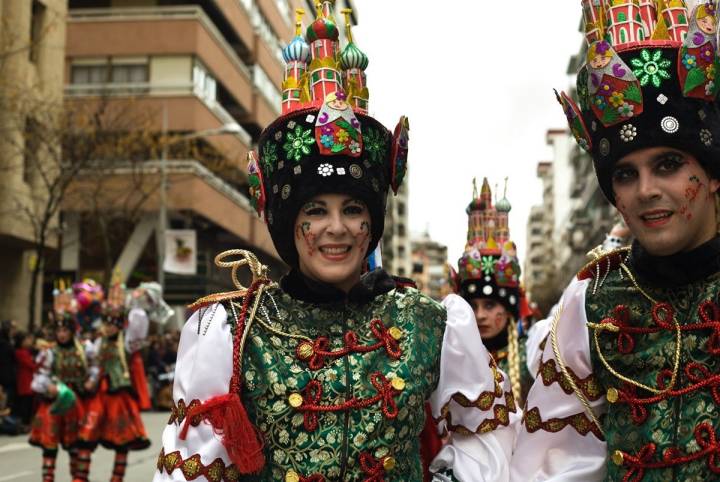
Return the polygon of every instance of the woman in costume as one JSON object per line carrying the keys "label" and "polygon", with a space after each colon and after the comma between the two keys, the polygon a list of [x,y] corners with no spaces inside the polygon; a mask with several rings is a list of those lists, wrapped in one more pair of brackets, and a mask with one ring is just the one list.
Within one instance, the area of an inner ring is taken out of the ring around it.
{"label": "woman in costume", "polygon": [[520,268],[515,245],[510,239],[508,214],[512,208],[505,195],[493,205],[492,194],[486,177],[479,193],[473,179],[474,190],[473,199],[466,209],[468,216],[468,233],[465,251],[458,262],[458,272],[453,274],[451,281],[455,292],[464,298],[472,307],[483,342],[501,369],[509,375],[514,395],[521,405],[533,381],[526,362],[526,338],[520,335],[518,327],[521,317],[531,313],[520,287]]}
{"label": "woman in costume", "polygon": [[[379,269],[360,276],[363,263],[382,237],[387,191],[397,190],[405,172],[409,123],[403,117],[393,133],[367,114],[366,57],[351,40],[336,62],[338,32],[331,14],[332,2],[325,0],[305,39],[299,33],[284,52],[287,63],[283,114],[259,136],[260,157],[251,156],[252,195],[259,212],[264,215],[276,249],[292,270],[277,286],[265,277],[265,270],[250,253],[238,250],[220,255],[215,263],[231,268],[239,290],[199,299],[182,332],[174,383],[175,406],[165,431],[155,480],[354,481],[501,480],[509,478],[507,442],[513,439],[518,412],[507,377],[498,369],[482,344],[471,308],[455,294],[439,304]],[[251,268],[254,280],[246,289],[238,282],[237,269],[245,264]],[[448,444],[441,448],[437,433],[451,433]]]}
{"label": "woman in costume", "polygon": [[108,307],[104,316],[103,335],[96,343],[97,356],[100,372],[98,394],[87,404],[85,416],[79,432],[79,455],[83,469],[76,477],[77,482],[86,481],[89,473],[91,455],[99,443],[106,448],[115,451],[114,464],[110,482],[119,482],[123,481],[129,451],[146,449],[150,444],[141,417],[136,393],[133,387],[133,375],[128,364],[128,347],[134,340],[127,340],[123,332],[125,325],[125,314],[120,307]]}
{"label": "woman in costume", "polygon": [[[718,480],[720,468],[717,464],[720,366],[718,362],[720,325],[720,240],[718,236],[718,190],[720,186],[720,113],[716,104],[718,63],[714,3],[702,3],[690,12],[683,1],[657,2],[657,8],[640,8],[632,2],[597,3],[583,0],[588,32],[600,31],[601,42],[595,34],[587,39],[609,53],[609,69],[625,79],[622,83],[601,76],[591,56],[578,75],[578,106],[564,93],[559,98],[578,143],[591,153],[601,190],[622,215],[634,240],[631,247],[595,252],[596,257],[567,288],[553,318],[538,377],[530,392],[514,458],[513,476],[517,481],[548,480],[619,481]],[[598,89],[588,87],[603,77]]]}
{"label": "woman in costume", "polygon": [[73,297],[71,291],[62,289],[55,292],[54,308],[55,314],[55,344],[44,349],[38,354],[36,361],[38,368],[33,377],[31,388],[40,395],[38,407],[33,420],[29,443],[43,449],[42,480],[46,482],[53,482],[58,448],[60,445],[70,453],[70,475],[74,477],[81,468],[78,456],[78,433],[87,404],[98,376],[98,372],[93,362],[95,353],[91,344],[82,342],[74,336],[79,326],[74,316]]}

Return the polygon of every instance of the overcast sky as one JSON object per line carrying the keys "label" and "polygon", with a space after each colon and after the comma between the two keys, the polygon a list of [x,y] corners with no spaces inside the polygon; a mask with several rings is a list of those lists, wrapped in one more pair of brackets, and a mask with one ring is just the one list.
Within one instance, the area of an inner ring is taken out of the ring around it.
{"label": "overcast sky", "polygon": [[464,211],[472,196],[471,178],[487,176],[493,186],[497,182],[501,191],[504,177],[509,176],[508,198],[513,207],[510,217],[511,235],[524,262],[527,218],[531,205],[541,203],[541,187],[536,175],[537,161],[551,159],[551,152],[544,142],[547,129],[568,127],[552,89],[567,89],[569,78],[565,73],[570,56],[578,51],[582,41],[578,28],[581,14],[579,1],[540,2],[529,0],[503,2],[446,0],[442,2],[399,0],[355,0],[360,24],[353,30],[356,43],[369,56],[368,81],[370,92],[370,113],[392,130],[401,114],[409,116],[411,130],[410,153],[410,191],[409,214],[411,231],[421,232],[428,228],[432,238],[448,246],[449,261],[455,264],[464,247],[468,218]]}

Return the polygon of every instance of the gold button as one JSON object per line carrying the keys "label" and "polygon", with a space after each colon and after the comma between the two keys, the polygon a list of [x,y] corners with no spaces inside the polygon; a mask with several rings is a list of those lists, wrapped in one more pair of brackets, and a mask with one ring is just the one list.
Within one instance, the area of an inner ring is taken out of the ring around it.
{"label": "gold button", "polygon": [[298,473],[291,469],[286,472],[285,477],[285,482],[299,482],[300,480]]}
{"label": "gold button", "polygon": [[385,471],[392,471],[395,467],[396,465],[396,461],[394,457],[390,456],[387,456],[383,461],[383,467]]}
{"label": "gold button", "polygon": [[301,360],[306,360],[313,356],[314,352],[313,345],[308,342],[303,342],[298,346],[297,353]]}
{"label": "gold button", "polygon": [[403,391],[406,385],[405,380],[399,377],[397,377],[392,379],[391,384],[393,388],[399,391]]}
{"label": "gold button", "polygon": [[611,388],[607,390],[606,399],[607,397],[608,402],[613,404],[617,402],[619,398],[619,394],[618,390],[614,388]]}
{"label": "gold button", "polygon": [[396,340],[400,340],[403,336],[403,331],[397,327],[393,326],[393,327],[389,328],[388,332],[392,338]]}
{"label": "gold button", "polygon": [[294,408],[297,408],[301,406],[303,402],[303,397],[298,393],[291,393],[288,399],[290,406]]}
{"label": "gold button", "polygon": [[622,452],[619,450],[615,450],[612,456],[612,462],[619,466],[623,465],[624,460],[624,456]]}

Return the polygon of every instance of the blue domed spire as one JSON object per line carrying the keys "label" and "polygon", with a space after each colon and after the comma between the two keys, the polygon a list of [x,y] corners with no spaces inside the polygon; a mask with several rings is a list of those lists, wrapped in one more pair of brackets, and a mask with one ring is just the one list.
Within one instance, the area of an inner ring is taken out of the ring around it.
{"label": "blue domed spire", "polygon": [[307,43],[301,35],[297,35],[283,50],[282,53],[284,60],[288,63],[292,61],[307,62],[310,56],[310,49]]}

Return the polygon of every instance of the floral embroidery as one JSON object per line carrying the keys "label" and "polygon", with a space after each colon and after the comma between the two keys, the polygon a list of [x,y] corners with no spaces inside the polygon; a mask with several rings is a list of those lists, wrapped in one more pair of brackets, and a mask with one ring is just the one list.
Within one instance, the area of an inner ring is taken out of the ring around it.
{"label": "floral embroidery", "polygon": [[288,157],[298,162],[303,157],[311,153],[309,146],[316,142],[312,136],[312,129],[303,129],[302,126],[298,125],[293,132],[289,132],[286,134],[287,140],[283,146],[283,148],[286,152]]}
{"label": "floral embroidery", "polygon": [[348,140],[349,136],[348,132],[345,129],[341,129],[336,132],[336,136],[339,142],[343,144]]}
{"label": "floral embroidery", "polygon": [[[183,398],[178,399],[177,406],[174,401],[171,410],[171,414],[167,424],[171,424],[182,425],[183,422],[187,413],[195,407],[201,404],[200,400],[196,399],[192,400],[187,406]],[[198,426],[202,420],[202,416],[198,417],[194,417],[190,422],[192,426]]]}
{"label": "floral embroidery", "polygon": [[367,133],[364,139],[366,149],[368,152],[372,161],[377,163],[382,162],[385,149],[385,142],[382,133],[376,129],[370,128]]}
{"label": "floral embroidery", "polygon": [[634,106],[626,102],[625,102],[617,109],[619,114],[624,117],[631,117],[633,116]]}
{"label": "floral embroidery", "polygon": [[321,142],[324,146],[329,148],[333,146],[334,142],[334,140],[332,135],[322,135],[321,138]]}
{"label": "floral embroidery", "polygon": [[271,142],[267,142],[263,147],[262,156],[262,163],[265,168],[265,172],[269,174],[273,172],[275,164],[278,159],[277,149],[277,145]]}
{"label": "floral embroidery", "polygon": [[495,258],[491,256],[483,256],[481,260],[482,266],[482,272],[489,275],[494,273],[495,269]]}
{"label": "floral embroidery", "polygon": [[686,69],[690,70],[696,66],[697,64],[695,55],[685,54],[683,57],[682,63],[685,67]]}
{"label": "floral embroidery", "polygon": [[605,109],[607,105],[606,100],[599,96],[596,96],[593,101],[595,106],[601,111]]}
{"label": "floral embroidery", "polygon": [[610,95],[609,100],[610,104],[614,107],[619,107],[624,104],[624,95],[619,92],[615,91]]}
{"label": "floral embroidery", "polygon": [[651,53],[647,49],[643,49],[640,53],[640,57],[631,59],[631,65],[636,68],[632,71],[643,87],[650,83],[657,88],[659,88],[663,80],[670,79],[670,75],[668,68],[673,64],[670,60],[663,58],[661,49],[656,50]]}

